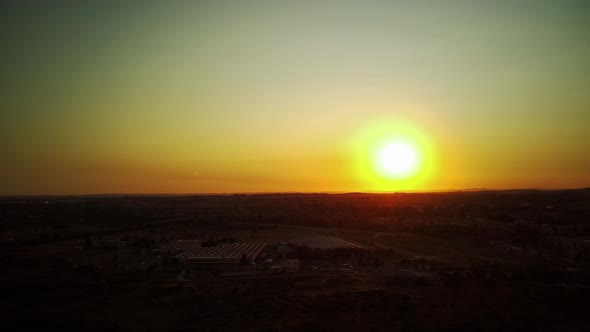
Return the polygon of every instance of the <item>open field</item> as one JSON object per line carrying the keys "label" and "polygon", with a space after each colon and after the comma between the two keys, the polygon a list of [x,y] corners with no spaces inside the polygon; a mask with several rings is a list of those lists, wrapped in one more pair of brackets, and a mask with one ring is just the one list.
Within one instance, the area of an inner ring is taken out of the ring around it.
{"label": "open field", "polygon": [[[432,196],[439,208],[408,208],[414,198],[424,204],[424,196],[403,196],[404,208],[396,208],[396,195],[282,195],[202,197],[129,198],[67,202],[57,200],[44,204],[0,201],[3,221],[1,262],[7,273],[0,275],[1,309],[6,313],[4,323],[25,330],[57,328],[63,331],[289,331],[324,331],[329,328],[344,331],[522,331],[582,331],[586,330],[585,303],[590,291],[590,269],[583,241],[590,235],[586,222],[588,196],[576,192],[564,202],[562,193],[549,200],[544,193],[541,205],[523,210],[522,202],[536,202],[542,198],[530,193],[502,198],[502,208],[480,205],[482,195],[438,194],[456,203],[441,205],[442,197]],[[182,260],[183,250],[224,252],[223,248],[243,248],[251,246],[260,257],[241,256],[242,252],[232,253],[233,265],[208,267],[193,266]],[[120,220],[126,209],[119,208],[116,219],[109,220],[109,206],[131,204],[134,218]],[[103,218],[87,217],[94,205]],[[173,245],[183,239],[196,240],[184,247]],[[299,262],[293,272],[286,272],[290,260]],[[548,202],[560,209],[547,211]],[[56,218],[61,220],[58,228],[51,225]],[[135,208],[142,201],[145,210]]]}

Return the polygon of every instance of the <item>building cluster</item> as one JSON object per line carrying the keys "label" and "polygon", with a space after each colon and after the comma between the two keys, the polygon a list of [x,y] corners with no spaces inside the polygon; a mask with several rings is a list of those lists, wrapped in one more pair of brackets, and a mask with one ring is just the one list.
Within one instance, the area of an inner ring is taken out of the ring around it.
{"label": "building cluster", "polygon": [[219,246],[194,248],[185,251],[176,256],[179,259],[188,265],[197,266],[204,266],[213,265],[211,266],[226,265],[252,264],[265,247],[266,243],[233,243]]}
{"label": "building cluster", "polygon": [[203,242],[199,240],[178,240],[159,248],[157,252],[163,255],[174,256],[179,260],[189,266],[208,266],[212,267],[227,266],[233,266],[241,264],[252,264],[267,245],[264,243],[238,243],[224,244],[217,246],[203,246]]}
{"label": "building cluster", "polygon": [[321,235],[303,235],[284,242],[280,245],[269,245],[261,242],[213,244],[196,239],[180,239],[167,244],[156,249],[156,253],[163,256],[173,257],[184,264],[189,269],[211,268],[232,269],[241,265],[252,265],[263,266],[267,269],[279,271],[295,272],[301,269],[299,258],[312,258],[323,253],[331,257],[339,252],[348,256],[351,252],[364,251],[370,249],[369,247],[351,240],[336,237]]}

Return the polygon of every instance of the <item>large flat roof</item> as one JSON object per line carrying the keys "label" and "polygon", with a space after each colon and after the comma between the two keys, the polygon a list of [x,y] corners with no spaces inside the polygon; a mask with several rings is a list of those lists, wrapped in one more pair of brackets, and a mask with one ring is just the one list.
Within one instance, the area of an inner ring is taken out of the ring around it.
{"label": "large flat roof", "polygon": [[263,250],[266,245],[265,243],[233,243],[231,244],[226,244],[221,246],[192,248],[183,252],[176,256],[177,258],[189,260],[194,259],[209,259],[214,258],[237,259],[241,258],[244,253],[249,260],[252,260]]}

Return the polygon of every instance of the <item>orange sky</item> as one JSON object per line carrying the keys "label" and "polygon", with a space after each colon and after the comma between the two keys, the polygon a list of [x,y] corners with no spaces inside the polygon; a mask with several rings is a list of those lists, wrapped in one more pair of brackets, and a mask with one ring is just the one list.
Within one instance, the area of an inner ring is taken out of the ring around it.
{"label": "orange sky", "polygon": [[[566,188],[590,186],[590,80],[589,7],[581,2],[525,1],[512,4],[449,2],[354,1],[346,2],[201,2],[194,4],[173,1],[133,6],[104,4],[64,6],[56,3],[3,5],[2,32],[6,52],[2,53],[0,154],[0,194],[173,193],[406,190],[436,190],[478,188]],[[374,165],[377,147],[400,137],[417,144],[422,163],[414,175],[404,179],[387,179]]]}

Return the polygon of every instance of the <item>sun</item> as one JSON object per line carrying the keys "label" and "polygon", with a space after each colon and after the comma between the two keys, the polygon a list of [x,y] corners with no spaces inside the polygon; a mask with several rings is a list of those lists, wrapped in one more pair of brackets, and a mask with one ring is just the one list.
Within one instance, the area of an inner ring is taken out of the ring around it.
{"label": "sun", "polygon": [[388,120],[382,120],[377,122],[364,125],[359,131],[359,135],[354,137],[353,145],[356,161],[356,171],[359,177],[370,190],[382,191],[417,190],[431,179],[435,171],[436,158],[434,146],[426,130],[409,122]]}
{"label": "sun", "polygon": [[383,170],[391,175],[398,177],[405,177],[411,175],[416,169],[418,165],[418,153],[412,146],[406,143],[397,142],[386,145],[379,154],[379,163]]}

